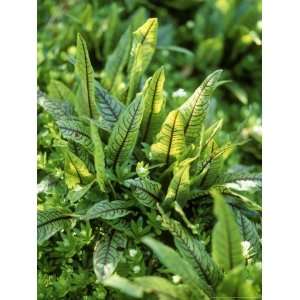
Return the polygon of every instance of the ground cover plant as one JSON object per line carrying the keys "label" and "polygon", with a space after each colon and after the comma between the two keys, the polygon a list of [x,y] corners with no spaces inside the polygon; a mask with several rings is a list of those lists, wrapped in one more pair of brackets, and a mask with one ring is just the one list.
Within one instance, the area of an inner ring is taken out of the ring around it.
{"label": "ground cover plant", "polygon": [[213,96],[228,84],[223,71],[218,69],[201,78],[197,88],[189,96],[177,91],[171,98],[165,91],[169,74],[163,65],[153,68],[152,63],[157,46],[158,22],[156,18],[151,18],[133,30],[130,24],[124,31],[115,49],[108,51],[106,62],[97,77],[92,65],[86,41],[82,35],[78,34],[75,55],[70,61],[74,74],[69,86],[58,80],[51,80],[46,89],[44,84],[38,92],[39,117],[38,138],[38,299],[212,299],[218,297],[227,297],[231,299],[250,297],[261,298],[261,243],[260,239],[261,215],[261,180],[260,167],[243,165],[235,153],[246,144],[239,134],[222,131],[224,120],[209,114]]}

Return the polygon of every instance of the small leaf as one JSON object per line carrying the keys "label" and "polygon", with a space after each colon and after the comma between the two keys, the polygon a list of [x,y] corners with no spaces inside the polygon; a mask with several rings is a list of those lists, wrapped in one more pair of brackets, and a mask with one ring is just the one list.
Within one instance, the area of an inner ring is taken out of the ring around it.
{"label": "small leaf", "polygon": [[156,137],[156,141],[151,147],[151,151],[152,159],[169,164],[173,160],[177,158],[181,155],[185,148],[184,130],[183,123],[183,119],[179,111],[175,110],[175,111],[170,112],[163,124],[160,131]]}
{"label": "small leaf", "polygon": [[133,190],[133,194],[140,203],[148,207],[155,208],[160,199],[159,194],[160,194],[161,186],[159,183],[145,178],[138,178],[134,179],[130,179],[125,181],[125,184],[130,186]]}
{"label": "small leaf", "polygon": [[98,113],[96,107],[95,95],[94,80],[94,72],[90,60],[88,52],[87,46],[82,36],[78,33],[77,39],[76,64],[75,68],[77,73],[80,78],[82,98],[77,98],[78,104],[77,102],[77,107],[81,116],[85,116],[92,119],[96,119],[98,117]]}
{"label": "small leaf", "polygon": [[232,212],[230,208],[226,203],[222,196],[215,191],[212,191],[211,193],[214,199],[214,212],[216,217],[218,221],[213,230],[212,237],[212,255],[215,262],[227,272],[231,270],[235,267],[244,263],[244,260],[242,255],[241,244],[242,240],[240,235],[239,228],[236,222]]}
{"label": "small leaf", "polygon": [[37,215],[37,235],[38,243],[40,244],[46,240],[47,240],[57,232],[67,227],[71,227],[71,222],[72,216],[64,211],[55,209],[52,209],[44,211],[39,211]]}
{"label": "small leaf", "polygon": [[91,137],[94,144],[94,161],[95,165],[97,182],[98,182],[101,191],[105,193],[105,180],[106,182],[105,173],[105,160],[103,148],[101,139],[98,131],[98,127],[91,121],[90,125],[91,127]]}
{"label": "small leaf", "polygon": [[125,160],[129,159],[134,148],[137,140],[140,125],[142,120],[144,109],[144,101],[143,103],[142,98],[139,94],[136,99],[123,111],[118,120],[112,132],[108,141],[107,150],[106,148],[107,157],[110,161],[114,169],[117,164],[124,163]]}
{"label": "small leaf", "polygon": [[133,99],[140,81],[141,77],[147,68],[151,60],[155,50],[157,39],[157,31],[158,23],[156,18],[151,18],[146,21],[146,23],[136,30],[133,35],[133,43],[131,53],[129,71],[130,69],[129,89],[127,97],[127,103],[130,103],[132,99]]}
{"label": "small leaf", "polygon": [[63,83],[57,80],[51,80],[51,81],[48,88],[49,93],[49,97],[55,99],[63,100],[67,100],[68,102],[73,103],[75,98],[75,96],[71,90]]}
{"label": "small leaf", "polygon": [[129,205],[127,201],[117,200],[114,201],[102,200],[91,207],[83,217],[83,219],[87,219],[88,220],[97,218],[101,218],[105,220],[111,220],[123,217],[129,214],[131,212],[127,209]]}
{"label": "small leaf", "polygon": [[111,276],[115,270],[121,258],[123,250],[126,246],[127,241],[125,237],[120,233],[115,231],[111,231],[113,232],[109,233],[99,241],[96,245],[93,256],[93,263],[94,271],[99,281],[102,282]]}
{"label": "small leaf", "polygon": [[74,190],[69,191],[68,196],[67,194],[67,198],[71,203],[75,203],[77,202],[82,198],[83,198],[86,193],[90,190],[95,181],[92,181],[92,182],[86,185],[81,187],[82,186],[76,186]]}
{"label": "small leaf", "polygon": [[222,70],[217,70],[208,76],[203,82],[196,90],[192,96],[183,104],[181,105],[179,109],[182,114],[184,121],[184,131],[187,143],[198,144],[199,135],[204,120],[206,116],[211,96],[221,75]]}

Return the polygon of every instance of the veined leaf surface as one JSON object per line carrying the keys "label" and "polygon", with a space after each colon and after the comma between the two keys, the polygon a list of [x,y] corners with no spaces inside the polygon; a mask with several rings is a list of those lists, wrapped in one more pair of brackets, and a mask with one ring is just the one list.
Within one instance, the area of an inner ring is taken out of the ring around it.
{"label": "veined leaf surface", "polygon": [[87,46],[82,36],[78,33],[77,40],[77,45],[76,70],[80,78],[81,86],[81,91],[82,97],[76,98],[79,102],[77,106],[79,111],[82,116],[88,117],[92,119],[96,119],[98,117],[98,113],[96,107],[95,95],[94,80],[94,72],[90,60]]}
{"label": "veined leaf surface", "polygon": [[151,147],[151,154],[153,159],[168,164],[179,156],[184,151],[185,147],[184,130],[184,126],[183,119],[180,112],[177,110],[173,110],[175,111],[170,112],[166,119],[162,125],[160,132],[157,134],[156,141]]}
{"label": "veined leaf surface", "polygon": [[108,142],[107,151],[107,156],[110,160],[114,168],[115,168],[117,164],[123,163],[126,159],[130,158],[132,152],[136,143],[139,131],[140,125],[142,120],[144,109],[144,102],[141,96],[139,94],[136,99],[123,111],[118,120],[111,134]]}
{"label": "veined leaf surface", "polygon": [[103,88],[98,84],[96,83],[95,87],[96,95],[96,102],[98,110],[99,111],[102,118],[106,123],[111,130],[112,130],[119,117],[121,113],[124,109],[124,105],[119,101],[112,96]]}
{"label": "veined leaf surface", "polygon": [[187,259],[194,268],[198,272],[199,276],[211,286],[214,287],[219,283],[222,277],[222,273],[217,266],[213,261],[210,256],[207,252],[204,245],[202,241],[190,235],[182,225],[177,221],[171,219],[165,215],[163,215],[163,226],[168,230],[169,230],[174,237],[176,246],[179,251],[183,257]]}
{"label": "veined leaf surface", "polygon": [[75,96],[73,92],[63,83],[60,81],[56,80],[52,80],[50,83],[49,88],[48,86],[49,96],[52,98],[62,100],[66,100],[73,104],[75,97]]}
{"label": "veined leaf surface", "polygon": [[126,246],[127,241],[125,237],[121,233],[114,231],[112,231],[99,241],[96,245],[93,256],[93,261],[94,271],[96,275],[98,280],[101,282],[111,276],[115,270],[121,258],[123,250]]}
{"label": "veined leaf surface", "polygon": [[144,25],[143,25],[134,32],[132,49],[131,54],[129,70],[130,70],[129,89],[127,97],[127,104],[133,99],[135,94],[142,75],[145,71],[149,64],[151,60],[155,50],[157,39],[157,31],[158,23],[156,18],[151,18],[146,21]]}
{"label": "veined leaf surface", "polygon": [[144,178],[138,178],[134,179],[129,179],[124,182],[128,185],[133,189],[133,193],[137,200],[142,204],[146,206],[154,208],[159,201],[160,200],[159,195],[161,188],[161,187],[160,183]]}
{"label": "veined leaf surface", "polygon": [[72,216],[69,214],[63,211],[55,209],[51,209],[49,210],[43,211],[39,211],[37,215],[37,235],[38,243],[40,244],[51,237],[52,236],[57,232],[67,227],[71,227],[71,222]]}
{"label": "veined leaf surface", "polygon": [[94,146],[94,161],[96,172],[96,177],[101,191],[105,192],[105,179],[106,181],[105,174],[105,158],[101,139],[98,131],[98,127],[91,121],[90,123],[91,129],[91,136]]}
{"label": "veined leaf surface", "polygon": [[199,134],[201,131],[201,127],[206,116],[209,104],[210,99],[223,70],[217,70],[208,76],[203,82],[196,90],[192,96],[184,103],[183,103],[179,109],[182,114],[184,121],[184,131],[187,143],[192,143],[196,144],[199,138]]}
{"label": "veined leaf surface", "polygon": [[212,195],[214,199],[214,212],[218,221],[213,230],[212,237],[212,255],[215,262],[227,272],[240,265],[244,263],[244,260],[242,255],[241,242],[242,242],[240,233],[238,225],[229,206],[225,202],[225,201],[221,195],[215,191],[211,191]]}
{"label": "veined leaf surface", "polygon": [[91,207],[84,216],[83,218],[88,220],[97,218],[101,218],[107,220],[111,220],[115,219],[120,218],[129,214],[131,212],[127,209],[128,207],[128,203],[127,201],[117,200],[114,201],[102,200]]}
{"label": "veined leaf surface", "polygon": [[153,138],[156,134],[159,129],[161,118],[165,103],[163,92],[164,80],[165,82],[164,68],[162,67],[156,71],[150,81],[147,87],[143,96],[145,99],[145,110],[142,123],[142,132],[143,138],[142,140],[146,142],[151,143]]}

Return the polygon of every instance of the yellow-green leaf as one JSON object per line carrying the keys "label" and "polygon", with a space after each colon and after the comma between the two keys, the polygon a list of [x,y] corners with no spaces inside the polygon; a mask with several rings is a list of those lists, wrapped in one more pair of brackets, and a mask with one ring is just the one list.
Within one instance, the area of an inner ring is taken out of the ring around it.
{"label": "yellow-green leaf", "polygon": [[223,70],[217,70],[208,76],[187,101],[181,105],[179,109],[182,114],[184,121],[184,131],[187,143],[197,144],[201,130],[202,125],[207,113],[208,108],[210,99],[220,77]]}
{"label": "yellow-green leaf", "polygon": [[149,64],[151,60],[154,53],[157,41],[157,32],[158,22],[156,18],[150,18],[139,28],[134,32],[133,40],[133,44],[131,52],[130,64],[129,68],[130,72],[129,87],[127,98],[127,103],[131,102],[134,97],[140,81],[141,77],[145,71]]}
{"label": "yellow-green leaf", "polygon": [[75,96],[73,92],[63,83],[57,80],[51,80],[51,81],[48,87],[49,95],[50,98],[58,99],[59,100],[67,100],[72,103],[74,102]]}
{"label": "yellow-green leaf", "polygon": [[165,80],[164,68],[162,67],[156,71],[151,79],[148,84],[143,96],[145,99],[145,110],[142,123],[142,130],[143,138],[142,140],[147,142],[150,144],[153,138],[156,134],[159,129],[160,124],[162,115],[164,109],[165,101],[163,93],[163,89]]}
{"label": "yellow-green leaf", "polygon": [[151,147],[151,155],[152,159],[163,162],[168,164],[179,156],[184,151],[185,147],[184,130],[184,126],[183,119],[180,112],[177,110],[173,110],[175,111],[170,112],[163,124],[159,132],[156,137],[156,141]]}

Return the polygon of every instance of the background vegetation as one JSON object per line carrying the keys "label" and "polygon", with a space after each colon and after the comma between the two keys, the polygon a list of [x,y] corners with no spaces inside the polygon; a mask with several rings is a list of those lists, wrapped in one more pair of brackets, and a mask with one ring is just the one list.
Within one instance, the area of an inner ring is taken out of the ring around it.
{"label": "background vegetation", "polygon": [[[207,75],[218,69],[223,69],[222,80],[226,81],[214,92],[207,114],[206,122],[207,128],[217,120],[223,119],[222,131],[218,132],[218,142],[224,144],[229,140],[238,145],[225,164],[227,170],[234,172],[258,174],[261,170],[261,1],[236,0],[196,1],[79,1],[73,0],[61,1],[46,0],[38,2],[38,82],[39,90],[51,96],[56,82],[62,82],[72,90],[76,90],[78,83],[78,74],[73,70],[76,59],[76,44],[77,32],[85,38],[96,79],[101,82],[105,76],[103,72],[109,56],[116,47],[122,35],[129,26],[132,33],[144,24],[149,17],[157,17],[159,24],[156,50],[142,79],[142,83],[163,65],[165,74],[164,95],[167,100],[169,111],[178,107],[191,95]],[[97,277],[94,273],[92,258],[96,239],[108,228],[93,221],[78,222],[73,228],[62,231],[39,245],[38,250],[38,289],[39,299],[124,299],[130,299],[134,296],[125,296],[96,282]],[[91,191],[88,196],[90,202],[79,201],[74,192],[65,182],[64,152],[60,150],[60,132],[55,121],[42,105],[38,105],[38,210],[45,211],[52,209],[60,209],[84,211],[89,204],[96,203],[97,191]],[[159,264],[157,260],[150,255],[149,249],[154,249],[153,241],[144,241],[150,248],[142,244],[140,238],[151,231],[160,237],[162,228],[158,225],[155,214],[146,218],[137,218],[131,225],[132,238],[116,271],[127,278],[157,274],[162,275],[175,283],[178,278],[172,278],[170,268]],[[201,234],[207,248],[211,248],[210,231],[204,226],[213,227],[214,221],[202,217],[200,213],[210,217],[214,214],[198,210],[191,219],[192,223],[206,229]],[[226,295],[232,282],[241,277],[241,270],[235,269],[219,289]],[[259,267],[255,264],[247,271],[259,291]],[[255,224],[256,233],[260,234],[260,217],[256,209],[254,215],[249,215],[252,209],[244,214]],[[256,205],[260,205],[260,192],[249,195]],[[122,101],[122,84],[113,94]],[[242,283],[244,291],[248,289],[246,278]],[[164,241],[174,248],[168,238]],[[254,261],[260,261],[260,257],[256,257]],[[221,197],[218,193],[213,197]],[[164,221],[168,222],[168,215]]]}

